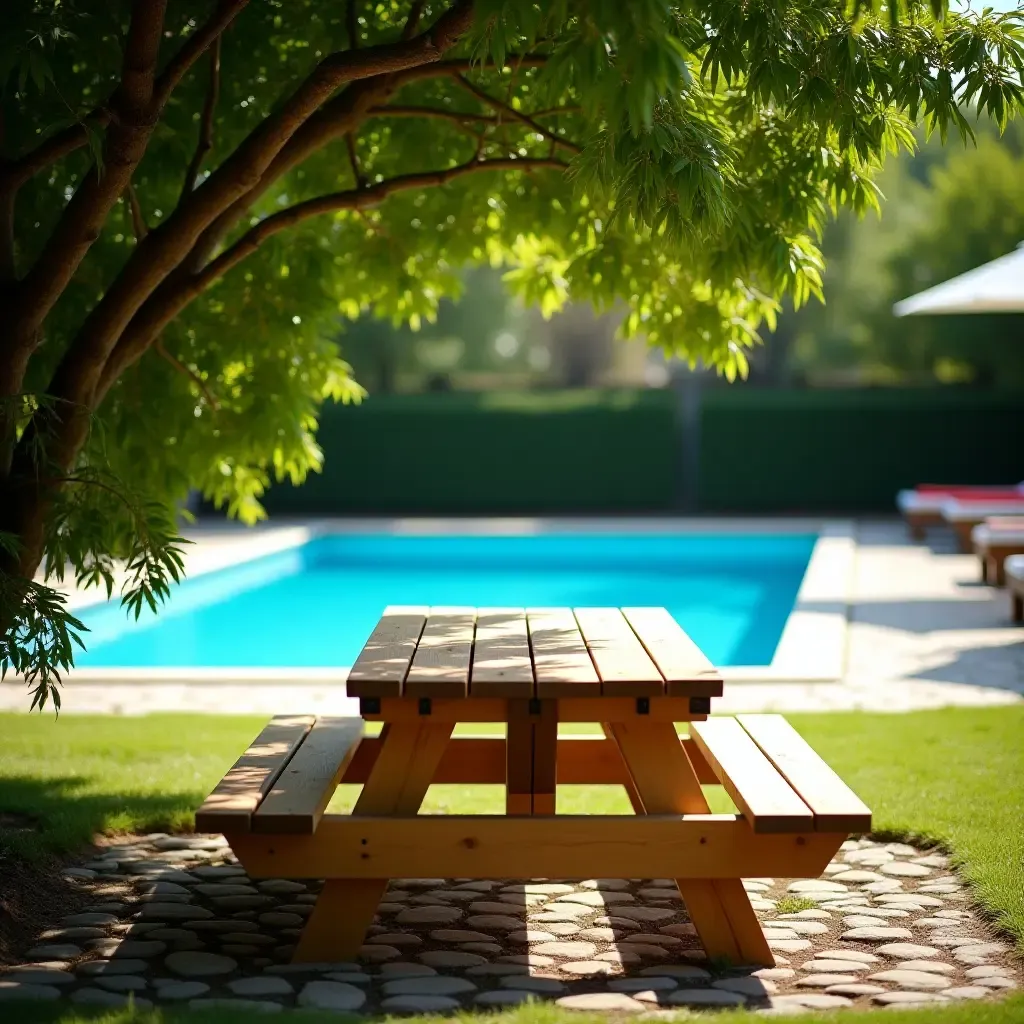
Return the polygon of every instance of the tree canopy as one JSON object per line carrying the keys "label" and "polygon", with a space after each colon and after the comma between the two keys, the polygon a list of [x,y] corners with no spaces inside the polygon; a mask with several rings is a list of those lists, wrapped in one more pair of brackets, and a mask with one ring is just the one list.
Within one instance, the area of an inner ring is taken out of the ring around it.
{"label": "tree canopy", "polygon": [[1002,126],[1021,107],[1024,36],[1021,14],[951,12],[942,0],[631,0],[378,0],[177,0],[8,0],[0,33],[0,289],[5,323],[0,368],[0,665],[28,675],[41,702],[70,658],[73,629],[53,591],[32,579],[45,553],[49,572],[111,585],[115,558],[128,560],[128,607],[155,602],[181,570],[171,509],[191,485],[245,520],[260,515],[259,497],[271,478],[302,479],[321,459],[315,441],[316,411],[324,399],[354,400],[362,393],[330,339],[332,321],[366,312],[415,326],[460,288],[460,268],[485,262],[504,266],[515,293],[551,311],[569,298],[628,307],[624,330],[735,377],[785,295],[799,305],[822,289],[819,238],[826,219],[840,206],[861,212],[879,203],[875,178],[886,155],[914,144],[913,127],[969,138],[976,113]]}

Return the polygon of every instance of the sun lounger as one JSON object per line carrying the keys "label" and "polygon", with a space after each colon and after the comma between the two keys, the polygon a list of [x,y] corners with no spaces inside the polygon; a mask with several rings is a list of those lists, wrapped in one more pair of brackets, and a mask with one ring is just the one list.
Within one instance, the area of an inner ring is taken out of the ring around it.
{"label": "sun lounger", "polygon": [[1012,619],[1016,622],[1024,622],[1024,555],[1012,555],[1005,559],[1003,567],[1006,581],[1006,585],[1010,595]]}
{"label": "sun lounger", "polygon": [[980,560],[982,581],[1000,587],[1006,584],[1004,562],[1010,556],[1024,553],[1024,516],[1010,516],[1001,518],[988,518],[984,523],[974,527],[971,533],[973,548]]}
{"label": "sun lounger", "polygon": [[1024,500],[1024,483],[1016,485],[998,486],[981,486],[922,484],[911,490],[900,490],[897,495],[897,506],[908,527],[912,537],[923,540],[926,527],[940,525],[943,521],[941,510],[944,503],[954,498],[963,502],[988,501]]}
{"label": "sun lounger", "polygon": [[1024,494],[1016,500],[965,502],[955,499],[948,499],[941,507],[941,518],[951,526],[956,534],[959,550],[969,554],[973,549],[972,534],[973,528],[993,517],[1024,516]]}

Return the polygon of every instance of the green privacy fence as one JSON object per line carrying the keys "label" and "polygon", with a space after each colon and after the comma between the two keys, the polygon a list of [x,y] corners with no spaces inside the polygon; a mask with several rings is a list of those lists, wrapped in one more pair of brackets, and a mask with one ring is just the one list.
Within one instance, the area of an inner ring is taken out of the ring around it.
{"label": "green privacy fence", "polygon": [[905,389],[779,391],[716,387],[702,397],[698,498],[701,510],[747,512],[832,511],[892,511],[895,491],[922,482],[1005,483],[1024,479],[1024,395],[977,392],[954,389]]}
{"label": "green privacy fence", "polygon": [[570,391],[534,393],[436,394],[372,397],[359,407],[326,408],[318,438],[325,452],[324,471],[299,488],[275,487],[268,496],[267,505],[272,514],[493,514],[644,513],[673,508],[677,478],[677,436],[672,395],[655,391]]}
{"label": "green privacy fence", "polygon": [[[325,408],[319,437],[326,456],[324,471],[299,488],[276,486],[267,496],[268,510],[279,515],[548,514],[673,513],[686,491],[695,496],[699,511],[749,514],[781,512],[892,511],[895,490],[922,481],[995,483],[1024,480],[1024,395],[945,390],[786,391],[714,387],[702,391],[698,416],[685,417],[672,391],[583,391],[375,396],[361,406]],[[695,479],[682,481],[682,466],[689,466]]]}

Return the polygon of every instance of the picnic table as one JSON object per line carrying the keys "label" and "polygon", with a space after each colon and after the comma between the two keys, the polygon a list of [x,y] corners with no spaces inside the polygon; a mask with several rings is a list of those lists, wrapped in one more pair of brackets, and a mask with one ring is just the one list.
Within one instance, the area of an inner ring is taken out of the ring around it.
{"label": "picnic table", "polygon": [[[295,949],[295,961],[337,961],[357,956],[390,879],[406,877],[513,878],[674,878],[706,953],[740,963],[775,963],[742,882],[745,876],[818,877],[850,832],[870,829],[870,811],[780,715],[708,718],[712,700],[724,691],[720,674],[664,608],[497,609],[392,607],[387,608],[349,674],[348,694],[360,698],[360,718],[285,716],[273,719],[197,812],[197,830],[223,833],[253,878],[327,879]],[[430,784],[504,784],[505,815],[417,815]],[[623,785],[636,815],[556,815],[556,786],[569,783]],[[352,814],[324,814],[339,782],[363,784]],[[724,786],[739,813],[712,814],[703,788],[707,784]],[[452,736],[459,723],[502,723],[507,735]],[[558,736],[559,723],[597,723],[602,733],[591,736]],[[382,722],[379,736],[365,735],[365,722]],[[689,735],[681,740],[675,723],[688,723]]]}

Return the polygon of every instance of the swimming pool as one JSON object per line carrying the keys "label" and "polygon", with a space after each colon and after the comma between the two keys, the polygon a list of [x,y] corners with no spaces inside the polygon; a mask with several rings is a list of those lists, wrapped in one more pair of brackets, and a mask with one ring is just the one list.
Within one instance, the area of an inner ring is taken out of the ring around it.
{"label": "swimming pool", "polygon": [[184,580],[156,616],[146,611],[138,621],[130,620],[116,599],[76,611],[90,630],[76,662],[82,668],[329,668],[350,666],[383,609],[388,604],[530,606],[666,606],[716,665],[769,665],[795,602],[817,535],[672,532],[606,532],[481,535],[366,533],[331,533],[285,551]]}

